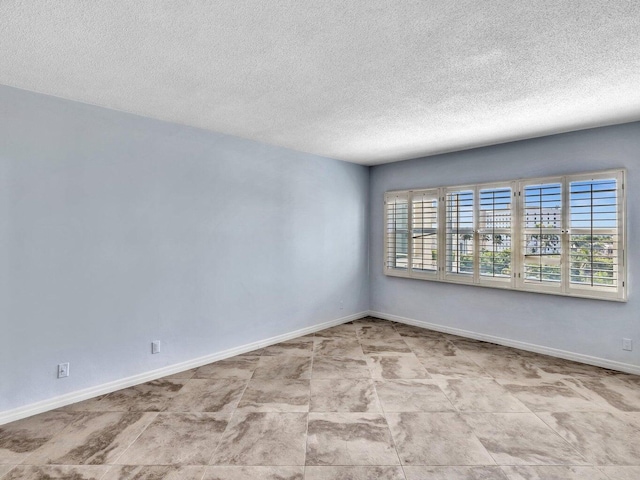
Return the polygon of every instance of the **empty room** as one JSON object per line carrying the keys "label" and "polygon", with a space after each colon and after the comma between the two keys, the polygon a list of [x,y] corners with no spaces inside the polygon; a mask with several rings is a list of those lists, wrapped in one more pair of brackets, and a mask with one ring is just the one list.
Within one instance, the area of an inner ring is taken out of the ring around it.
{"label": "empty room", "polygon": [[634,277],[640,266],[640,56],[640,2],[634,0],[408,1],[106,0],[2,0],[0,8],[0,480],[640,480],[640,297]]}

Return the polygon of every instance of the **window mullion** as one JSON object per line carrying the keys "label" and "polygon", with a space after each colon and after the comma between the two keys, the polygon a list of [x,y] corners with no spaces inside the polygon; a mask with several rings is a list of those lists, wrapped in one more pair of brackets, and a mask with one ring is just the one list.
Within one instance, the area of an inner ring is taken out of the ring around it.
{"label": "window mullion", "polygon": [[561,204],[562,219],[561,266],[562,264],[561,274],[562,292],[567,293],[570,289],[570,232],[571,222],[570,181],[571,183],[570,177],[563,177],[561,182],[562,186],[562,206]]}
{"label": "window mullion", "polygon": [[480,271],[479,248],[480,239],[479,236],[479,205],[480,201],[479,196],[479,187],[475,186],[473,189],[473,242],[474,242],[473,255],[474,259],[473,264],[474,275],[473,273],[473,283],[479,283],[480,279]]}

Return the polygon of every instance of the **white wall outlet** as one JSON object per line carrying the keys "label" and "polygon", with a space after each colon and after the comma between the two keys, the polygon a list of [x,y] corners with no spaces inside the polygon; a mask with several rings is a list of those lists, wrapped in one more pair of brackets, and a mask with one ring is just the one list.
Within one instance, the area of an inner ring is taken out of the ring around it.
{"label": "white wall outlet", "polygon": [[158,340],[154,341],[152,341],[151,348],[151,352],[152,354],[156,354],[160,353],[160,341]]}
{"label": "white wall outlet", "polygon": [[63,363],[58,365],[58,370],[57,377],[60,378],[64,378],[69,376],[69,363]]}
{"label": "white wall outlet", "polygon": [[622,345],[623,350],[630,351],[632,351],[633,347],[632,340],[633,339],[623,338]]}
{"label": "white wall outlet", "polygon": [[343,310],[344,308],[344,301],[340,301],[340,310]]}

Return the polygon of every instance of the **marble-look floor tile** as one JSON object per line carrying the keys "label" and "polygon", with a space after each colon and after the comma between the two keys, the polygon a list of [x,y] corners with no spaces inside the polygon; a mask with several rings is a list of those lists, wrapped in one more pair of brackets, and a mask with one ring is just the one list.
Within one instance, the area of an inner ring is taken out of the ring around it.
{"label": "marble-look floor tile", "polygon": [[387,413],[387,419],[401,460],[403,465],[459,466],[460,465],[496,465],[485,448],[472,432],[468,425],[463,421],[457,413],[439,413]]}
{"label": "marble-look floor tile", "polygon": [[107,473],[101,480],[201,480],[204,472],[204,466],[157,465],[127,465],[123,466],[112,466]]}
{"label": "marble-look floor tile", "polygon": [[305,470],[305,480],[406,480],[401,466],[307,466]]}
{"label": "marble-look floor tile", "polygon": [[608,476],[606,477],[612,480],[636,480],[640,478],[640,467],[634,466],[605,466],[599,468]]}
{"label": "marble-look floor tile", "polygon": [[238,405],[238,409],[245,411],[264,412],[308,412],[309,408],[310,394],[310,380],[298,380],[282,378],[276,378],[274,379],[252,379],[249,383]]}
{"label": "marble-look floor tile", "polygon": [[71,423],[79,415],[67,412],[51,411],[0,426],[0,464],[19,464],[32,453],[52,439],[55,435]]}
{"label": "marble-look floor tile", "polygon": [[425,466],[405,466],[404,469],[407,480],[508,480],[500,467],[484,466],[469,467],[465,466],[439,467]]}
{"label": "marble-look floor tile", "polygon": [[616,410],[631,412],[640,412],[640,376],[630,375],[619,375],[615,376],[595,377],[578,376],[563,378],[563,382],[583,396],[595,402],[611,407]]}
{"label": "marble-look floor tile", "polygon": [[471,360],[460,356],[452,357],[430,357],[418,356],[418,359],[425,368],[432,378],[494,378],[477,364]]}
{"label": "marble-look floor tile", "polygon": [[583,465],[587,463],[579,453],[533,413],[471,413],[462,415],[465,421],[499,465]]}
{"label": "marble-look floor tile", "polygon": [[233,417],[221,442],[210,463],[214,465],[237,465],[254,466],[303,465],[305,457],[305,437],[307,429],[307,414],[296,413],[236,412]]}
{"label": "marble-look floor tile", "polygon": [[436,339],[428,337],[408,337],[403,339],[409,347],[417,356],[432,357],[453,357],[464,356],[453,343],[440,338]]}
{"label": "marble-look floor tile", "polygon": [[94,465],[114,463],[129,446],[152,421],[158,413],[128,412],[93,412],[80,414],[70,425],[26,459],[23,463],[34,465],[52,464],[65,465]]}
{"label": "marble-look floor tile", "polygon": [[579,412],[537,413],[543,421],[557,432],[574,447],[590,462],[597,465],[615,465],[640,466],[640,413]]}
{"label": "marble-look floor tile", "polygon": [[100,401],[100,411],[108,411],[121,412],[125,411],[156,412],[161,411],[169,400],[171,398],[179,392],[188,380],[181,379],[171,380],[160,379],[113,392]]}
{"label": "marble-look floor tile", "polygon": [[266,347],[263,351],[262,356],[286,355],[301,356],[309,357],[313,354],[314,340],[306,338],[297,338]]}
{"label": "marble-look floor tile", "polygon": [[608,477],[596,468],[587,466],[503,466],[503,470],[507,476],[507,480],[609,480]]}
{"label": "marble-look floor tile", "polygon": [[371,378],[371,373],[365,359],[363,356],[355,357],[315,356],[313,361],[311,377],[314,379],[331,379],[354,378]]}
{"label": "marble-look floor tile", "polygon": [[464,337],[456,337],[455,339],[451,340],[457,347],[465,352],[479,353],[484,351],[490,354],[509,355],[513,355],[518,353],[518,350],[500,345]]}
{"label": "marble-look floor tile", "polygon": [[500,382],[504,387],[508,391],[534,412],[590,411],[607,411],[612,409],[607,405],[587,399],[561,381],[535,381],[521,382],[502,380]]}
{"label": "marble-look floor tile", "polygon": [[462,412],[531,412],[528,408],[515,397],[510,394],[507,390],[493,379],[448,379],[446,380],[440,380],[440,386],[455,408]]}
{"label": "marble-look floor tile", "polygon": [[2,479],[5,474],[6,474],[16,466],[13,465],[0,465],[0,479]]}
{"label": "marble-look floor tile", "polygon": [[499,379],[511,380],[526,379],[542,379],[547,378],[541,370],[525,358],[517,355],[504,355],[488,354],[477,355],[464,352],[470,359],[475,362],[494,378]]}
{"label": "marble-look floor tile", "polygon": [[376,379],[427,379],[431,377],[420,361],[413,355],[392,356],[380,355],[371,355],[366,357],[366,360],[371,372],[372,377]]}
{"label": "marble-look floor tile", "polygon": [[454,407],[437,384],[430,380],[412,379],[398,379],[394,380],[379,380],[375,382],[376,390],[384,412],[422,412],[455,411]]}
{"label": "marble-look floor tile", "polygon": [[590,365],[545,355],[537,354],[530,352],[520,351],[519,354],[526,357],[529,361],[537,366],[545,373],[561,376],[569,376],[580,375],[590,377],[602,377],[616,375],[618,372]]}
{"label": "marble-look floor tile", "polygon": [[193,378],[197,379],[208,378],[229,378],[250,379],[252,376],[258,364],[259,356],[242,355],[218,361],[198,368]]}
{"label": "marble-look floor tile", "polygon": [[78,413],[83,412],[96,412],[103,411],[107,404],[102,404],[102,400],[104,400],[109,394],[104,394],[96,397],[90,398],[86,400],[67,405],[56,410],[56,411],[61,412],[74,412]]}
{"label": "marble-look floor tile", "polygon": [[306,465],[313,465],[399,465],[399,460],[385,418],[381,414],[363,413],[309,413]]}
{"label": "marble-look floor tile", "polygon": [[53,465],[38,466],[28,465],[24,466],[20,465],[10,472],[1,480],[101,480],[109,467],[107,466],[77,466],[61,465],[51,466]]}
{"label": "marble-look floor tile", "polygon": [[195,374],[197,370],[197,368],[192,368],[194,369],[191,369],[180,372],[170,375],[161,378],[164,380],[186,379],[187,380],[192,378]]}
{"label": "marble-look floor tile", "polygon": [[427,338],[436,339],[434,340],[444,339],[444,335],[442,333],[431,330],[424,328],[415,326],[403,324],[395,324],[394,326],[397,332],[403,337]]}
{"label": "marble-look floor tile", "polygon": [[148,427],[115,463],[123,465],[203,465],[207,463],[220,439],[228,423],[228,415],[220,413],[160,413]]}
{"label": "marble-look floor tile", "polygon": [[202,480],[304,480],[304,467],[300,466],[254,466],[250,467],[242,466],[217,466],[213,467],[208,467]]}
{"label": "marble-look floor tile", "polygon": [[315,355],[320,356],[328,355],[331,356],[344,356],[349,357],[358,356],[363,357],[363,352],[358,340],[355,338],[317,338],[315,342]]}
{"label": "marble-look floor tile", "polygon": [[307,357],[289,356],[282,355],[278,356],[264,356],[260,357],[257,367],[254,372],[253,378],[260,378],[264,379],[271,378],[310,379],[311,375],[311,358]]}
{"label": "marble-look floor tile", "polygon": [[361,341],[362,350],[366,355],[387,356],[396,356],[407,355],[414,356],[412,351],[406,343],[401,339],[364,340]]}
{"label": "marble-look floor tile", "polygon": [[188,381],[178,393],[167,401],[164,410],[172,412],[226,412],[230,414],[234,411],[247,385],[247,380],[241,379],[193,379]]}
{"label": "marble-look floor tile", "polygon": [[393,322],[375,317],[369,316],[360,319],[354,320],[351,323],[357,326],[358,325],[368,324],[375,325],[388,325],[393,326],[395,322]]}
{"label": "marble-look floor tile", "polygon": [[356,326],[352,324],[344,324],[336,326],[323,330],[319,331],[315,333],[315,338],[345,338],[352,339],[356,338]]}
{"label": "marble-look floor tile", "polygon": [[382,340],[386,341],[395,340],[402,340],[402,338],[392,325],[384,325],[380,326],[376,325],[359,325],[355,327],[357,336],[360,341]]}
{"label": "marble-look floor tile", "polygon": [[311,382],[311,402],[310,411],[315,412],[381,412],[381,410],[373,383],[372,379],[313,379]]}
{"label": "marble-look floor tile", "polygon": [[247,352],[233,356],[235,357],[233,358],[251,356],[249,357],[261,356],[262,352],[263,352],[264,348],[259,348],[257,349],[251,350]]}

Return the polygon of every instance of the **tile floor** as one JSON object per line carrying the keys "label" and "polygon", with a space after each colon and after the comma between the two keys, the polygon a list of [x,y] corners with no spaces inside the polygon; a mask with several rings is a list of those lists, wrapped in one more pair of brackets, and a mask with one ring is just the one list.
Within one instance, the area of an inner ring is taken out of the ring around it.
{"label": "tile floor", "polygon": [[0,479],[24,479],[326,480],[591,479],[640,480],[640,377],[607,370],[367,317],[353,322],[80,403],[0,427]]}

